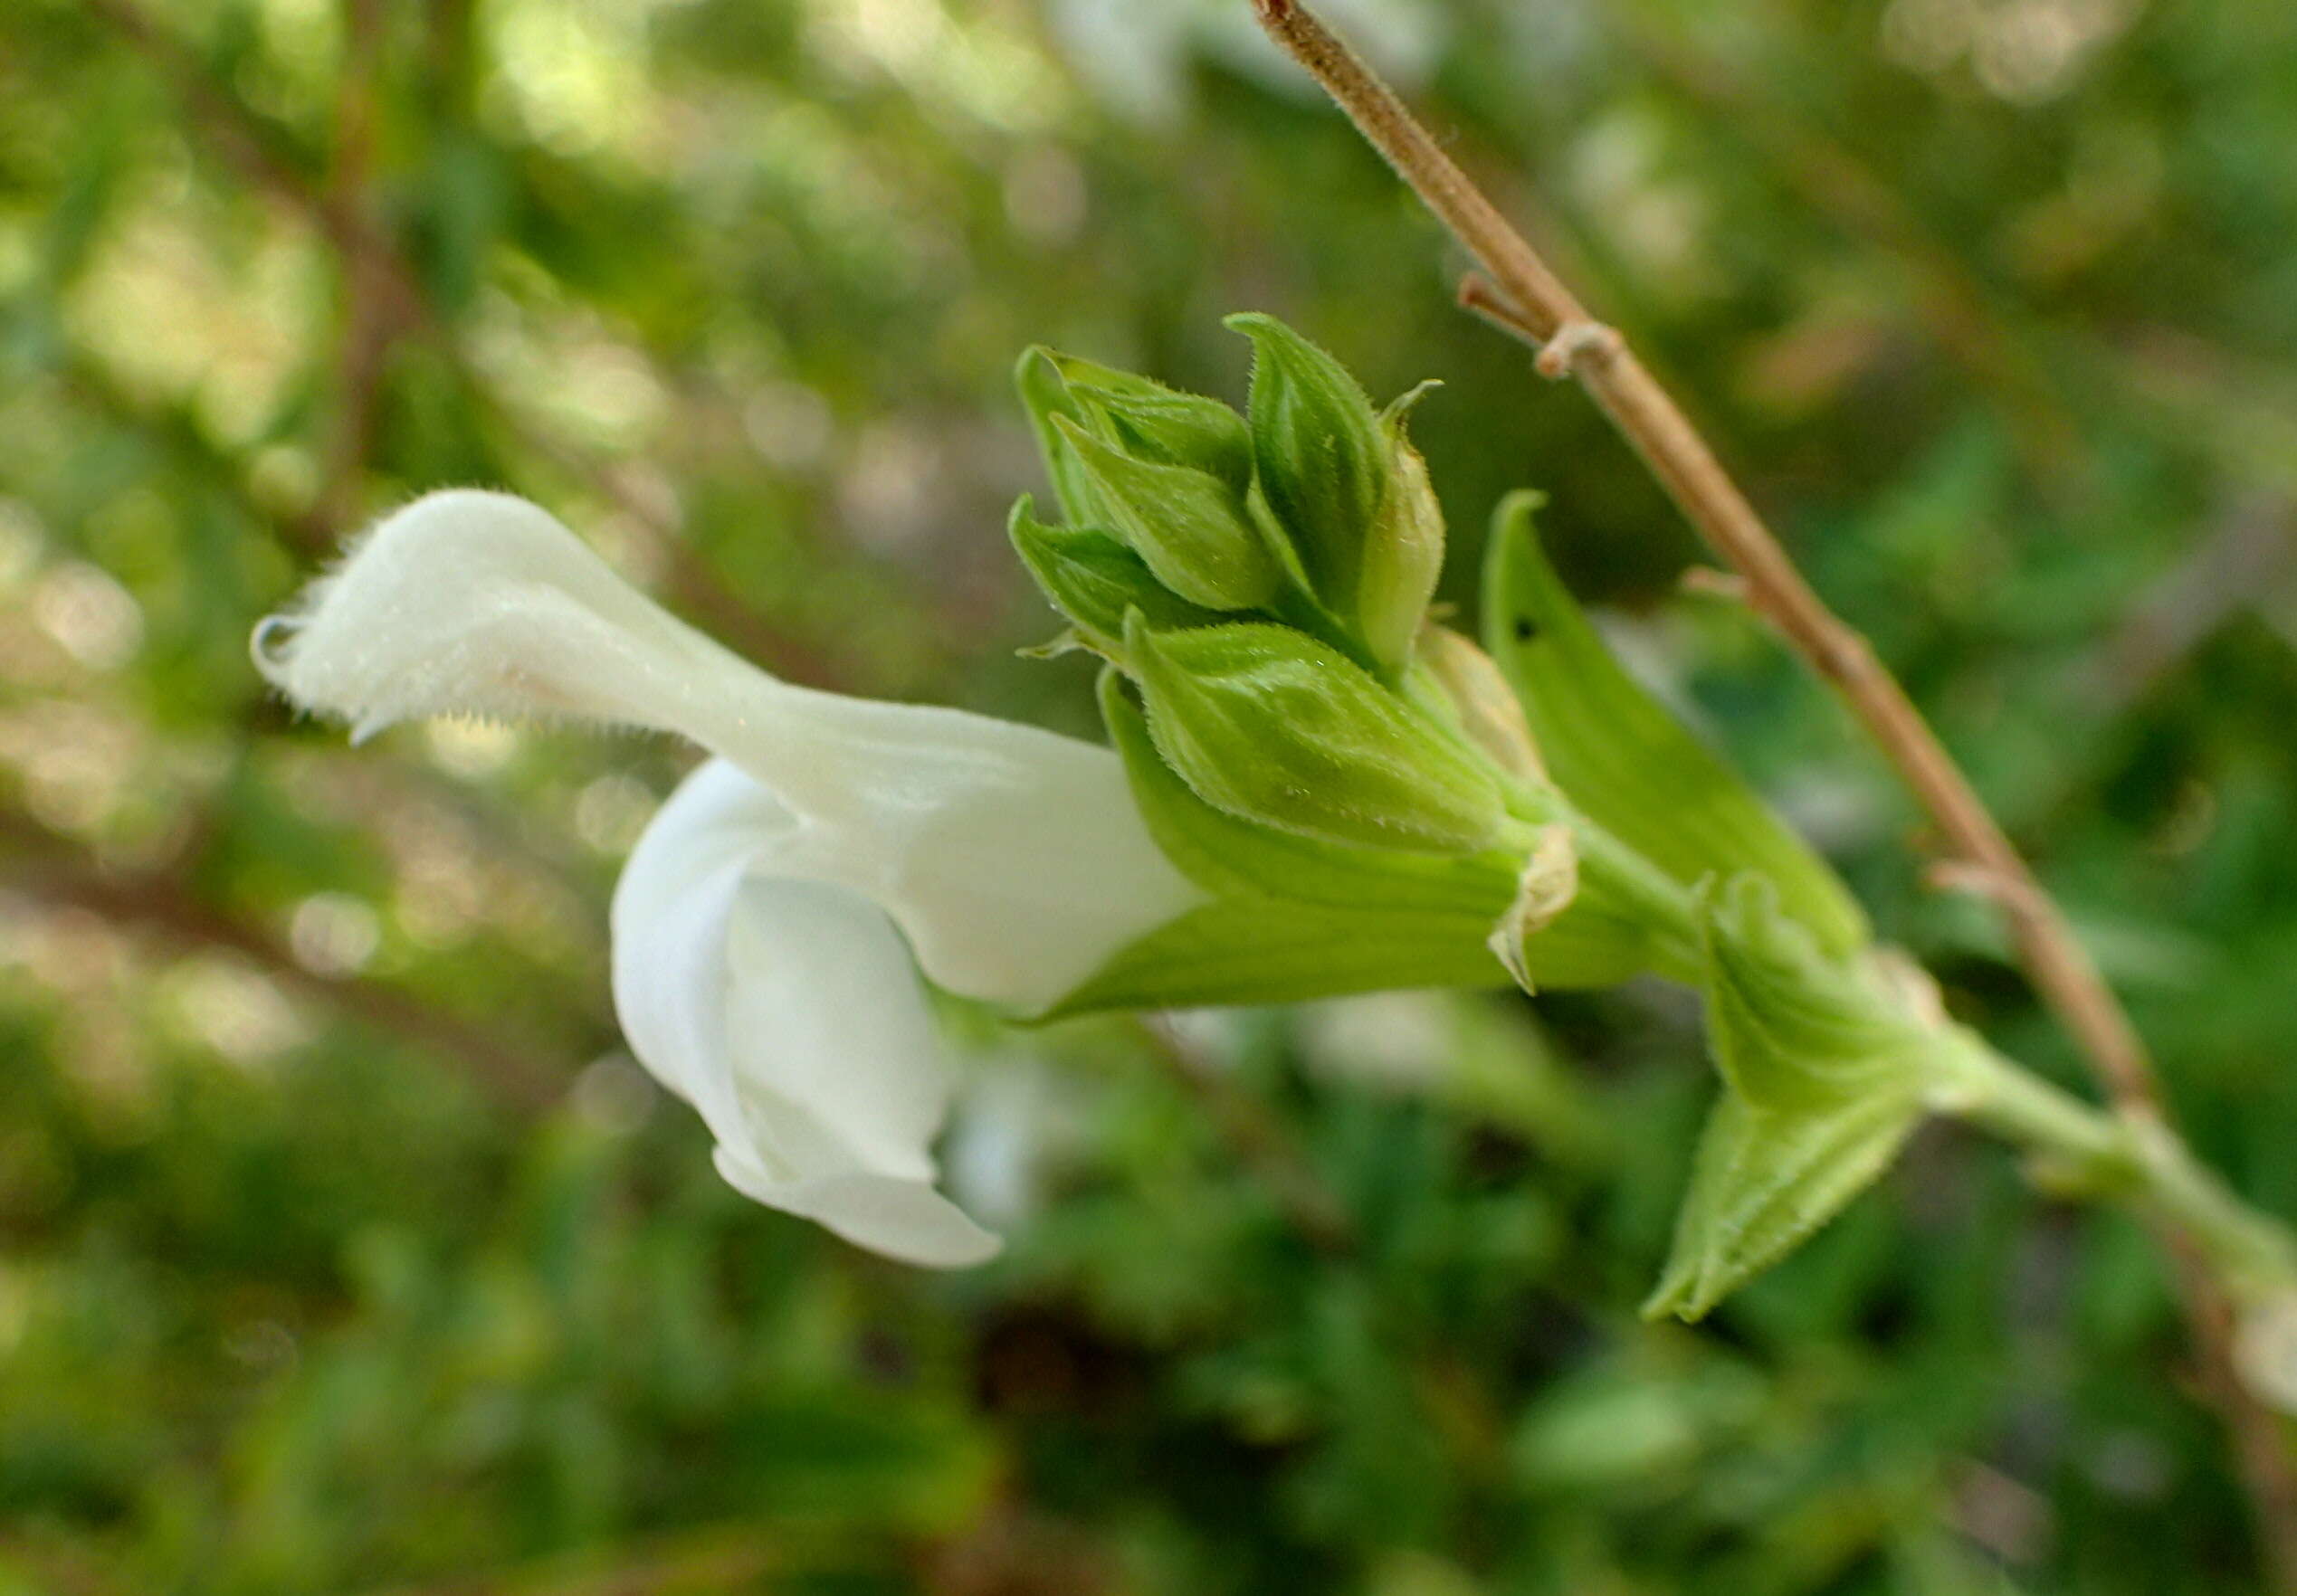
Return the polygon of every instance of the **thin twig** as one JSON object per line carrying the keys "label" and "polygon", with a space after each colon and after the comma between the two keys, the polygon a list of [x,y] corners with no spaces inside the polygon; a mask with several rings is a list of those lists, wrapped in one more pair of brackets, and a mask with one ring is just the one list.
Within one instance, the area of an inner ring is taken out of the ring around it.
{"label": "thin twig", "polygon": [[1457,303],[1504,333],[1537,347],[1546,337],[1530,318],[1530,314],[1504,296],[1493,282],[1481,273],[1471,271],[1463,276],[1458,288]]}
{"label": "thin twig", "polygon": [[[1867,641],[1827,609],[1686,416],[1616,334],[1597,321],[1393,92],[1354,52],[1296,0],[1253,0],[1264,28],[1320,84],[1489,274],[1489,289],[1464,288],[1471,307],[1543,345],[1543,372],[1576,375],[1712,546],[1746,580],[1749,602],[1840,696],[1932,818],[1957,858],[2002,886],[1997,897],[2034,987],[2076,1040],[2118,1111],[2135,1121],[2159,1123],[2165,1114],[2156,1075],[2140,1037],[2065,919],[1901,685],[1880,662]],[[2172,1246],[2188,1323],[2242,1457],[2252,1499],[2281,1588],[2297,1591],[2297,1496],[2278,1424],[2230,1374],[2228,1316],[2221,1292],[2182,1244]]]}

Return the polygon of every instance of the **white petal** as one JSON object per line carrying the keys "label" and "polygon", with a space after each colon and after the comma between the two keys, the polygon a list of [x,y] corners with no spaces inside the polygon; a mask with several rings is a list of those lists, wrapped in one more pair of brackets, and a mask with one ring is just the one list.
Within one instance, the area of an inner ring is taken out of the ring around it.
{"label": "white petal", "polygon": [[523,499],[489,492],[457,490],[432,494],[383,521],[329,576],[311,585],[297,612],[265,622],[255,639],[256,662],[276,687],[306,709],[349,720],[360,737],[405,719],[461,713],[506,718],[564,717],[683,729],[709,719],[713,701],[729,685],[746,691],[757,673],[633,590],[558,520]]}
{"label": "white petal", "polygon": [[[1155,845],[1133,800],[1120,760],[1110,751],[1023,726],[945,709],[838,700],[845,730],[869,734],[869,751],[853,761],[870,774],[850,790],[840,811],[813,810],[780,854],[785,866],[853,887],[882,903],[901,926],[927,974],[948,990],[1031,1012],[1047,1007],[1082,983],[1120,949],[1196,906],[1203,897]],[[781,791],[777,773],[757,772]]]}
{"label": "white petal", "polygon": [[816,1221],[848,1242],[918,1267],[957,1269],[976,1267],[995,1258],[1002,1248],[997,1236],[981,1228],[927,1183],[866,1175],[851,1175],[773,1188],[752,1188],[729,1169],[722,1155],[719,1166],[739,1191],[767,1205]]}
{"label": "white petal", "polygon": [[459,490],[430,496],[386,520],[294,614],[258,632],[258,661],[284,693],[307,708],[347,717],[362,735],[406,717],[468,712],[502,717],[565,715],[675,730],[742,766],[798,818],[780,856],[782,869],[846,886],[880,902],[903,928],[927,974],[949,991],[1030,1011],[1055,1002],[1121,947],[1201,900],[1150,840],[1114,754],[1040,730],[948,709],[878,703],[790,687],[748,665],[636,594],[546,511],[503,495]]}
{"label": "white petal", "polygon": [[788,832],[788,813],[738,771],[715,764],[686,784],[641,841],[617,890],[613,917],[615,1002],[634,1052],[662,1080],[696,1105],[720,1144],[718,1165],[730,1183],[759,1202],[814,1219],[858,1244],[916,1264],[958,1268],[993,1256],[998,1243],[934,1190],[930,1144],[946,1116],[951,1078],[906,949],[882,912],[844,888],[751,873],[758,854]]}

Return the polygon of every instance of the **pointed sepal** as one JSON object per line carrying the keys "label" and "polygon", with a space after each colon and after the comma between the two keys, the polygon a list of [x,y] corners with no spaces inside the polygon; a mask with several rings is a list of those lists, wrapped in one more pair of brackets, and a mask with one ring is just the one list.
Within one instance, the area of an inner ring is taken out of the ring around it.
{"label": "pointed sepal", "polygon": [[1218,400],[1178,391],[1145,377],[1053,351],[1042,351],[1078,407],[1077,418],[1102,439],[1141,459],[1195,469],[1217,478],[1241,498],[1250,485],[1253,470],[1252,437],[1244,417]]}
{"label": "pointed sepal", "polygon": [[1103,525],[1139,556],[1166,588],[1194,603],[1220,611],[1253,611],[1274,596],[1282,580],[1282,571],[1251,518],[1243,494],[1215,476],[1190,466],[1168,464],[1128,453],[1065,415],[1054,417],[1053,428],[1072,456]]}
{"label": "pointed sepal", "polygon": [[1225,325],[1252,339],[1255,349],[1248,414],[1260,490],[1269,511],[1284,534],[1315,598],[1336,616],[1352,615],[1362,568],[1365,538],[1385,497],[1393,453],[1393,438],[1361,387],[1337,360],[1273,318],[1257,313],[1230,316]]}
{"label": "pointed sepal", "polygon": [[1561,917],[1578,895],[1580,883],[1578,852],[1568,826],[1558,823],[1542,828],[1520,878],[1514,898],[1488,937],[1488,945],[1520,989],[1529,993],[1537,990],[1531,958],[1534,942]]}
{"label": "pointed sepal", "polygon": [[1806,927],[1784,915],[1768,881],[1744,875],[1727,885],[1702,888],[1698,906],[1705,959],[1710,1047],[1724,1086],[1701,1141],[1669,1262],[1644,1312],[1696,1321],[1735,1289],[1786,1256],[1882,1174],[1923,1116],[1927,1093],[1959,1040],[1952,1026],[1914,1012],[1866,957],[1843,961],[1823,954]]}
{"label": "pointed sepal", "polygon": [[1124,618],[1128,611],[1139,610],[1155,627],[1165,630],[1215,623],[1223,618],[1216,613],[1191,603],[1165,589],[1139,555],[1110,535],[1087,528],[1050,526],[1035,518],[1034,501],[1025,495],[1015,505],[1008,523],[1009,539],[1047,600],[1072,623],[1082,643],[1106,657],[1113,657],[1121,647]]}

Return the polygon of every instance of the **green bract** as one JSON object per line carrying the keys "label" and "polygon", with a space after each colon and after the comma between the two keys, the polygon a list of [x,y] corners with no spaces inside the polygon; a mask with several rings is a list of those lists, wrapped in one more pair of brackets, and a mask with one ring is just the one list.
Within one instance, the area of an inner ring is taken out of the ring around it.
{"label": "green bract", "polygon": [[1272,624],[1242,623],[1159,633],[1138,613],[1128,619],[1123,646],[1127,668],[1141,686],[1156,745],[1168,765],[1206,802],[1236,816],[1309,837],[1366,847],[1463,852],[1491,846],[1507,812],[1501,789],[1490,768],[1457,736],[1436,727],[1344,655],[1301,632]]}
{"label": "green bract", "polygon": [[1854,962],[1826,957],[1805,926],[1785,917],[1768,881],[1743,874],[1725,887],[1711,885],[1699,894],[1711,1049],[1724,1087],[1701,1143],[1668,1266],[1644,1312],[1695,1319],[1823,1225],[1884,1170],[1924,1112],[1924,1096],[1941,1058],[1963,1043],[1949,1023],[1920,1018],[1863,958]]}
{"label": "green bract", "polygon": [[1054,423],[1059,417],[1081,423],[1088,419],[1082,405],[1070,391],[1053,355],[1040,347],[1025,352],[1015,367],[1015,380],[1063,513],[1073,524],[1087,527],[1101,524],[1102,518],[1074,452]]}
{"label": "green bract", "polygon": [[1366,532],[1353,613],[1366,648],[1382,667],[1395,670],[1409,660],[1443,568],[1446,535],[1444,520],[1424,460],[1403,435],[1400,419],[1381,423],[1391,443],[1391,463],[1379,511]]}
{"label": "green bract", "polygon": [[1081,422],[1057,414],[1052,423],[1069,451],[1085,491],[1110,530],[1139,556],[1165,586],[1189,601],[1222,611],[1254,610],[1273,597],[1283,576],[1250,517],[1239,490],[1209,471],[1138,457],[1091,433]]}
{"label": "green bract", "polygon": [[1120,648],[1126,613],[1138,610],[1158,626],[1168,629],[1214,622],[1221,618],[1216,613],[1184,600],[1159,584],[1146,561],[1117,539],[1100,531],[1047,526],[1035,518],[1034,502],[1025,495],[1013,510],[1007,531],[1016,552],[1053,605],[1070,619],[1089,646],[1108,656]]}
{"label": "green bract", "polygon": [[1034,352],[1050,363],[1082,413],[1072,418],[1091,423],[1095,434],[1140,458],[1202,470],[1224,481],[1240,499],[1250,487],[1254,465],[1251,436],[1244,420],[1227,405],[1212,398],[1182,393],[1146,378],[1070,356],[1043,350]]}
{"label": "green bract", "polygon": [[1255,354],[1248,412],[1259,486],[1268,508],[1286,537],[1313,596],[1335,616],[1351,615],[1362,566],[1364,540],[1384,498],[1394,442],[1363,389],[1336,360],[1270,316],[1246,313],[1228,318],[1225,325],[1253,339]]}
{"label": "green bract", "polygon": [[1831,869],[1775,816],[1732,770],[1695,739],[1618,664],[1547,561],[1532,527],[1541,495],[1518,492],[1504,501],[1495,518],[1484,574],[1483,616],[1486,647],[1513,686],[1553,780],[1580,810],[1688,888],[1712,875],[1751,873],[1773,884],[1783,911],[1809,928],[1825,952],[1842,955],[1866,944],[1866,918]]}

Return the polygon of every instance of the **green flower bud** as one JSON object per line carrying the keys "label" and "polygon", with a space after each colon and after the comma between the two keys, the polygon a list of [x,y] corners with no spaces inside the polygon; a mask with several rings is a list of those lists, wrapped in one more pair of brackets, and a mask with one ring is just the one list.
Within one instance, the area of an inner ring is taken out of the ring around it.
{"label": "green flower bud", "polygon": [[1291,628],[1238,622],[1181,632],[1158,632],[1137,613],[1126,618],[1124,664],[1141,688],[1156,746],[1168,765],[1205,802],[1228,813],[1302,836],[1357,846],[1436,852],[1472,852],[1493,842],[1507,812],[1496,779],[1459,740],[1434,726],[1338,651]]}
{"label": "green flower bud", "polygon": [[1249,403],[1250,428],[1260,489],[1269,509],[1288,537],[1311,592],[1335,616],[1353,616],[1368,529],[1381,508],[1394,461],[1394,442],[1363,390],[1339,362],[1270,316],[1246,313],[1228,318],[1225,325],[1253,340],[1255,357]]}
{"label": "green flower bud", "polygon": [[1140,459],[1091,435],[1082,424],[1064,414],[1056,414],[1052,426],[1074,457],[1088,496],[1101,512],[1099,520],[1139,555],[1164,586],[1190,601],[1216,610],[1243,611],[1258,608],[1275,595],[1282,575],[1235,489],[1206,470]]}
{"label": "green flower bud", "polygon": [[1095,435],[1138,458],[1204,470],[1225,483],[1241,498],[1250,486],[1253,469],[1252,438],[1244,418],[1219,400],[1179,392],[1147,378],[1048,350],[1046,356],[1082,412],[1078,417]]}
{"label": "green flower bud", "polygon": [[1424,459],[1406,438],[1398,422],[1383,423],[1393,450],[1392,463],[1379,512],[1366,532],[1355,608],[1358,629],[1372,656],[1393,670],[1409,660],[1444,565],[1445,525]]}
{"label": "green flower bud", "polygon": [[1163,588],[1141,557],[1115,538],[1093,529],[1051,527],[1035,519],[1033,500],[1025,495],[1014,507],[1007,530],[1014,547],[1049,601],[1073,623],[1089,645],[1106,657],[1120,648],[1126,613],[1137,610],[1158,629],[1170,630],[1213,623],[1221,619],[1215,613],[1187,603]]}

